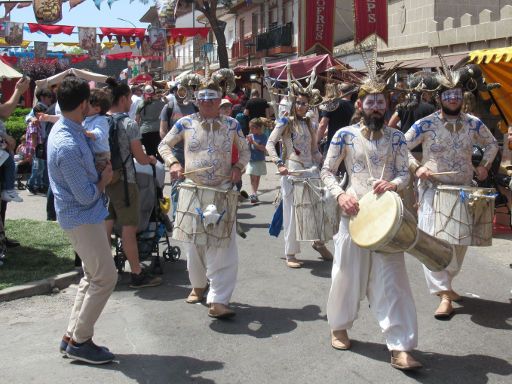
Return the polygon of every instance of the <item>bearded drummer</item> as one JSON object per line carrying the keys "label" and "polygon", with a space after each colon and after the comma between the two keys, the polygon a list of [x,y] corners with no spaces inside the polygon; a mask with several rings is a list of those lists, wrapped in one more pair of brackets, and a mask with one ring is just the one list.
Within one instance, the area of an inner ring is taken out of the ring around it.
{"label": "bearded drummer", "polygon": [[[429,235],[434,235],[435,215],[434,202],[435,184],[471,186],[474,171],[478,180],[485,180],[488,176],[488,171],[498,150],[496,139],[482,121],[476,117],[462,112],[463,90],[460,73],[445,68],[443,73],[439,73],[436,77],[438,94],[441,110],[419,120],[405,134],[409,150],[421,144],[423,152],[421,164],[410,154],[409,159],[410,170],[419,179],[418,192],[419,203],[418,220],[418,227]],[[452,281],[461,269],[467,246],[455,245],[455,254],[450,264],[441,272],[434,272],[423,266],[429,292],[440,297],[440,303],[434,314],[436,319],[449,319],[453,313],[452,301],[457,301],[462,299],[452,288]],[[474,143],[484,148],[483,160],[475,169],[472,164],[472,152]],[[448,172],[452,174],[432,175],[441,172]],[[444,212],[446,216],[451,212]]]}
{"label": "bearded drummer", "polygon": [[[326,186],[336,198],[342,210],[342,216],[337,236],[335,240],[335,252],[332,273],[332,280],[327,305],[327,315],[331,333],[331,346],[339,350],[347,350],[351,348],[351,342],[347,332],[352,326],[357,317],[361,299],[367,297],[371,308],[385,336],[387,346],[391,353],[391,365],[395,368],[402,370],[418,369],[422,366],[409,352],[417,346],[417,324],[416,311],[406,271],[403,252],[394,254],[384,254],[359,247],[353,241],[348,229],[349,219],[359,212],[358,200],[370,191],[378,195],[388,191],[401,191],[408,185],[409,175],[407,165],[407,149],[403,133],[384,124],[384,117],[387,107],[387,93],[385,81],[375,78],[364,82],[361,86],[356,105],[358,112],[362,117],[359,123],[338,130],[332,140],[321,173],[321,178]],[[341,161],[345,161],[349,182],[346,191],[342,189],[335,177]]]}
{"label": "bearded drummer", "polygon": [[[291,116],[286,116],[277,120],[274,128],[267,142],[266,149],[276,166],[281,177],[281,191],[283,206],[283,220],[285,247],[286,265],[290,268],[301,268],[303,263],[296,256],[301,250],[297,240],[294,203],[293,198],[293,184],[289,177],[290,172],[297,171],[308,171],[300,174],[304,177],[319,177],[318,166],[323,158],[316,144],[316,124],[306,115],[310,106],[311,93],[298,91],[291,105]],[[326,261],[332,260],[332,255],[323,242],[319,241],[313,241],[312,246],[321,256]],[[279,156],[276,150],[276,144],[282,140],[282,157]]]}
{"label": "bearded drummer", "polygon": [[[184,141],[184,156],[188,177],[195,185],[227,190],[241,180],[241,172],[250,159],[250,150],[238,122],[234,118],[218,115],[222,94],[221,88],[211,81],[202,86],[196,95],[199,112],[179,119],[163,139],[158,148],[162,157],[170,168],[171,180],[182,179],[184,171],[179,161],[173,154],[172,149],[179,142]],[[236,283],[238,264],[238,253],[236,241],[236,231],[232,230],[228,248],[198,245],[191,243],[186,243],[187,265],[190,281],[193,288],[185,302],[190,303],[197,303],[203,300],[209,282],[209,288],[206,301],[209,306],[208,315],[215,318],[230,318],[236,314],[228,305]],[[231,152],[233,144],[237,147],[239,154],[238,163],[231,164]]]}

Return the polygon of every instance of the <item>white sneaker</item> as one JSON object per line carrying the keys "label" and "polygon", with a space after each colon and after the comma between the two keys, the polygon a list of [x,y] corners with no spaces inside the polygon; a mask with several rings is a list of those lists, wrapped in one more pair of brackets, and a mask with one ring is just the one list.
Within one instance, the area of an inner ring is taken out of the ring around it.
{"label": "white sneaker", "polygon": [[1,199],[7,202],[13,201],[16,202],[23,202],[23,200],[14,189],[10,190],[6,190],[2,191],[1,195]]}

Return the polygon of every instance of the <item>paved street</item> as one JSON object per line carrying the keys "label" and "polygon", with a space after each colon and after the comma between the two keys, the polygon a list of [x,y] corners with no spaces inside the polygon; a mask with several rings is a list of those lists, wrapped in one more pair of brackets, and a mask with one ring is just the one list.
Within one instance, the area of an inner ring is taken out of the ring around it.
{"label": "paved street", "polygon": [[[407,266],[417,308],[419,325],[419,346],[415,355],[426,367],[419,373],[405,374],[391,368],[383,338],[365,300],[361,304],[360,317],[349,334],[353,341],[353,350],[344,352],[331,349],[325,307],[330,281],[330,264],[320,260],[308,244],[304,244],[302,257],[306,262],[302,270],[286,269],[283,259],[283,239],[270,237],[267,228],[272,216],[277,177],[272,175],[263,184],[262,205],[243,204],[239,212],[239,220],[248,232],[248,239],[237,238],[240,257],[238,283],[232,301],[238,315],[231,321],[216,321],[208,318],[206,306],[185,304],[184,299],[189,291],[185,260],[165,265],[164,285],[135,291],[128,288],[128,275],[123,276],[96,327],[95,342],[110,347],[119,362],[103,366],[92,367],[61,358],[58,352],[58,344],[66,326],[76,286],[51,296],[39,296],[0,304],[1,344],[0,352],[1,382],[6,383],[291,383],[509,383],[512,376],[512,306],[509,300],[512,286],[511,253],[511,236],[498,238],[490,248],[471,248],[461,274],[455,282],[455,289],[465,297],[451,321],[437,321],[432,316],[438,300],[428,294],[420,262],[406,255]],[[29,217],[43,220],[45,199],[23,193],[26,203],[9,205],[7,218]],[[269,174],[274,172],[272,165],[268,164]]]}

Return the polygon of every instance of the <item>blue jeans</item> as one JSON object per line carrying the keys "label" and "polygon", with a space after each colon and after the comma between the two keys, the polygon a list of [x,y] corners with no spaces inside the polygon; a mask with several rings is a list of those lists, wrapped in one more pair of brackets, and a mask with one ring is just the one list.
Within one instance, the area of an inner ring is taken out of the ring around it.
{"label": "blue jeans", "polygon": [[46,168],[46,161],[38,158],[34,157],[32,165],[32,172],[30,177],[27,183],[27,185],[30,189],[45,188],[48,186],[45,183],[44,173]]}
{"label": "blue jeans", "polygon": [[15,185],[15,174],[16,172],[14,158],[12,154],[9,154],[9,156],[2,165],[1,168],[2,179],[1,186],[1,190],[13,190]]}

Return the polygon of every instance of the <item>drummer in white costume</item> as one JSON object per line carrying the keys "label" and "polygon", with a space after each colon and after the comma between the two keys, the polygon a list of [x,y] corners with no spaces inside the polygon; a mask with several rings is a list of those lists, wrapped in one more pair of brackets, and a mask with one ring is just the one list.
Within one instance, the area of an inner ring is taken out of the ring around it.
{"label": "drummer in white costume", "polygon": [[[222,94],[221,90],[214,82],[210,82],[197,92],[199,112],[178,120],[159,145],[159,152],[169,167],[172,179],[183,178],[184,170],[172,153],[173,146],[184,140],[185,168],[186,172],[212,167],[206,170],[190,173],[187,177],[194,183],[200,186],[208,186],[226,190],[240,179],[242,170],[249,161],[250,153],[246,140],[237,121],[231,117],[219,116],[219,110]],[[186,302],[196,303],[202,300],[209,281],[210,285],[207,297],[209,307],[208,316],[218,318],[232,317],[235,313],[228,305],[236,282],[238,263],[238,254],[236,242],[236,231],[232,230],[228,248],[207,247],[189,243],[186,248],[189,277],[193,288]],[[231,164],[231,152],[233,143],[238,147],[239,159],[235,165]]]}
{"label": "drummer in white costume", "polygon": [[[360,123],[340,129],[333,137],[321,172],[322,181],[336,198],[343,211],[338,234],[335,239],[335,253],[332,274],[332,282],[327,305],[327,315],[331,333],[331,346],[342,351],[352,347],[347,332],[352,326],[357,317],[361,300],[366,296],[384,334],[388,348],[391,352],[391,363],[394,368],[405,370],[421,368],[421,364],[415,360],[409,352],[417,346],[417,324],[416,311],[406,271],[403,253],[385,254],[361,248],[354,243],[348,231],[349,217],[357,214],[359,210],[358,200],[369,191],[379,194],[389,191],[399,191],[406,187],[409,179],[407,164],[407,149],[404,136],[400,131],[384,126],[384,116],[387,106],[386,83],[376,78],[363,83],[356,106],[363,116]],[[340,187],[335,177],[338,167],[344,159],[350,182],[345,191]]]}
{"label": "drummer in white costume", "polygon": [[[408,148],[411,149],[421,144],[423,149],[423,155],[421,164],[410,154],[409,159],[410,169],[420,180],[418,190],[419,202],[418,227],[430,235],[434,235],[435,215],[435,210],[433,206],[436,184],[471,186],[474,170],[479,181],[486,179],[493,160],[498,150],[497,142],[487,127],[476,117],[461,112],[463,97],[462,85],[459,74],[445,69],[445,73],[437,75],[437,80],[439,84],[438,94],[441,102],[441,110],[417,121],[405,134]],[[452,281],[454,277],[460,270],[468,246],[455,245],[455,256],[445,270],[438,272],[433,272],[424,266],[424,272],[430,293],[438,295],[441,301],[434,315],[438,319],[449,318],[453,312],[452,301],[457,301],[462,298],[452,290]],[[474,143],[480,145],[485,151],[481,164],[474,169],[472,163],[472,152]],[[431,173],[446,172],[458,172],[450,175],[440,175],[433,177]]]}
{"label": "drummer in white costume", "polygon": [[[297,239],[294,207],[293,202],[293,185],[288,175],[289,171],[304,170],[309,170],[304,177],[319,177],[318,167],[322,158],[315,141],[317,125],[306,115],[309,109],[310,95],[305,92],[297,92],[291,107],[292,117],[284,116],[277,120],[274,128],[267,142],[266,149],[281,175],[281,189],[283,205],[283,220],[286,263],[289,268],[301,268],[302,262],[295,257],[301,250]],[[332,255],[323,242],[315,241],[312,245],[324,260],[332,260]],[[282,139],[282,160],[277,153],[275,146]]]}

